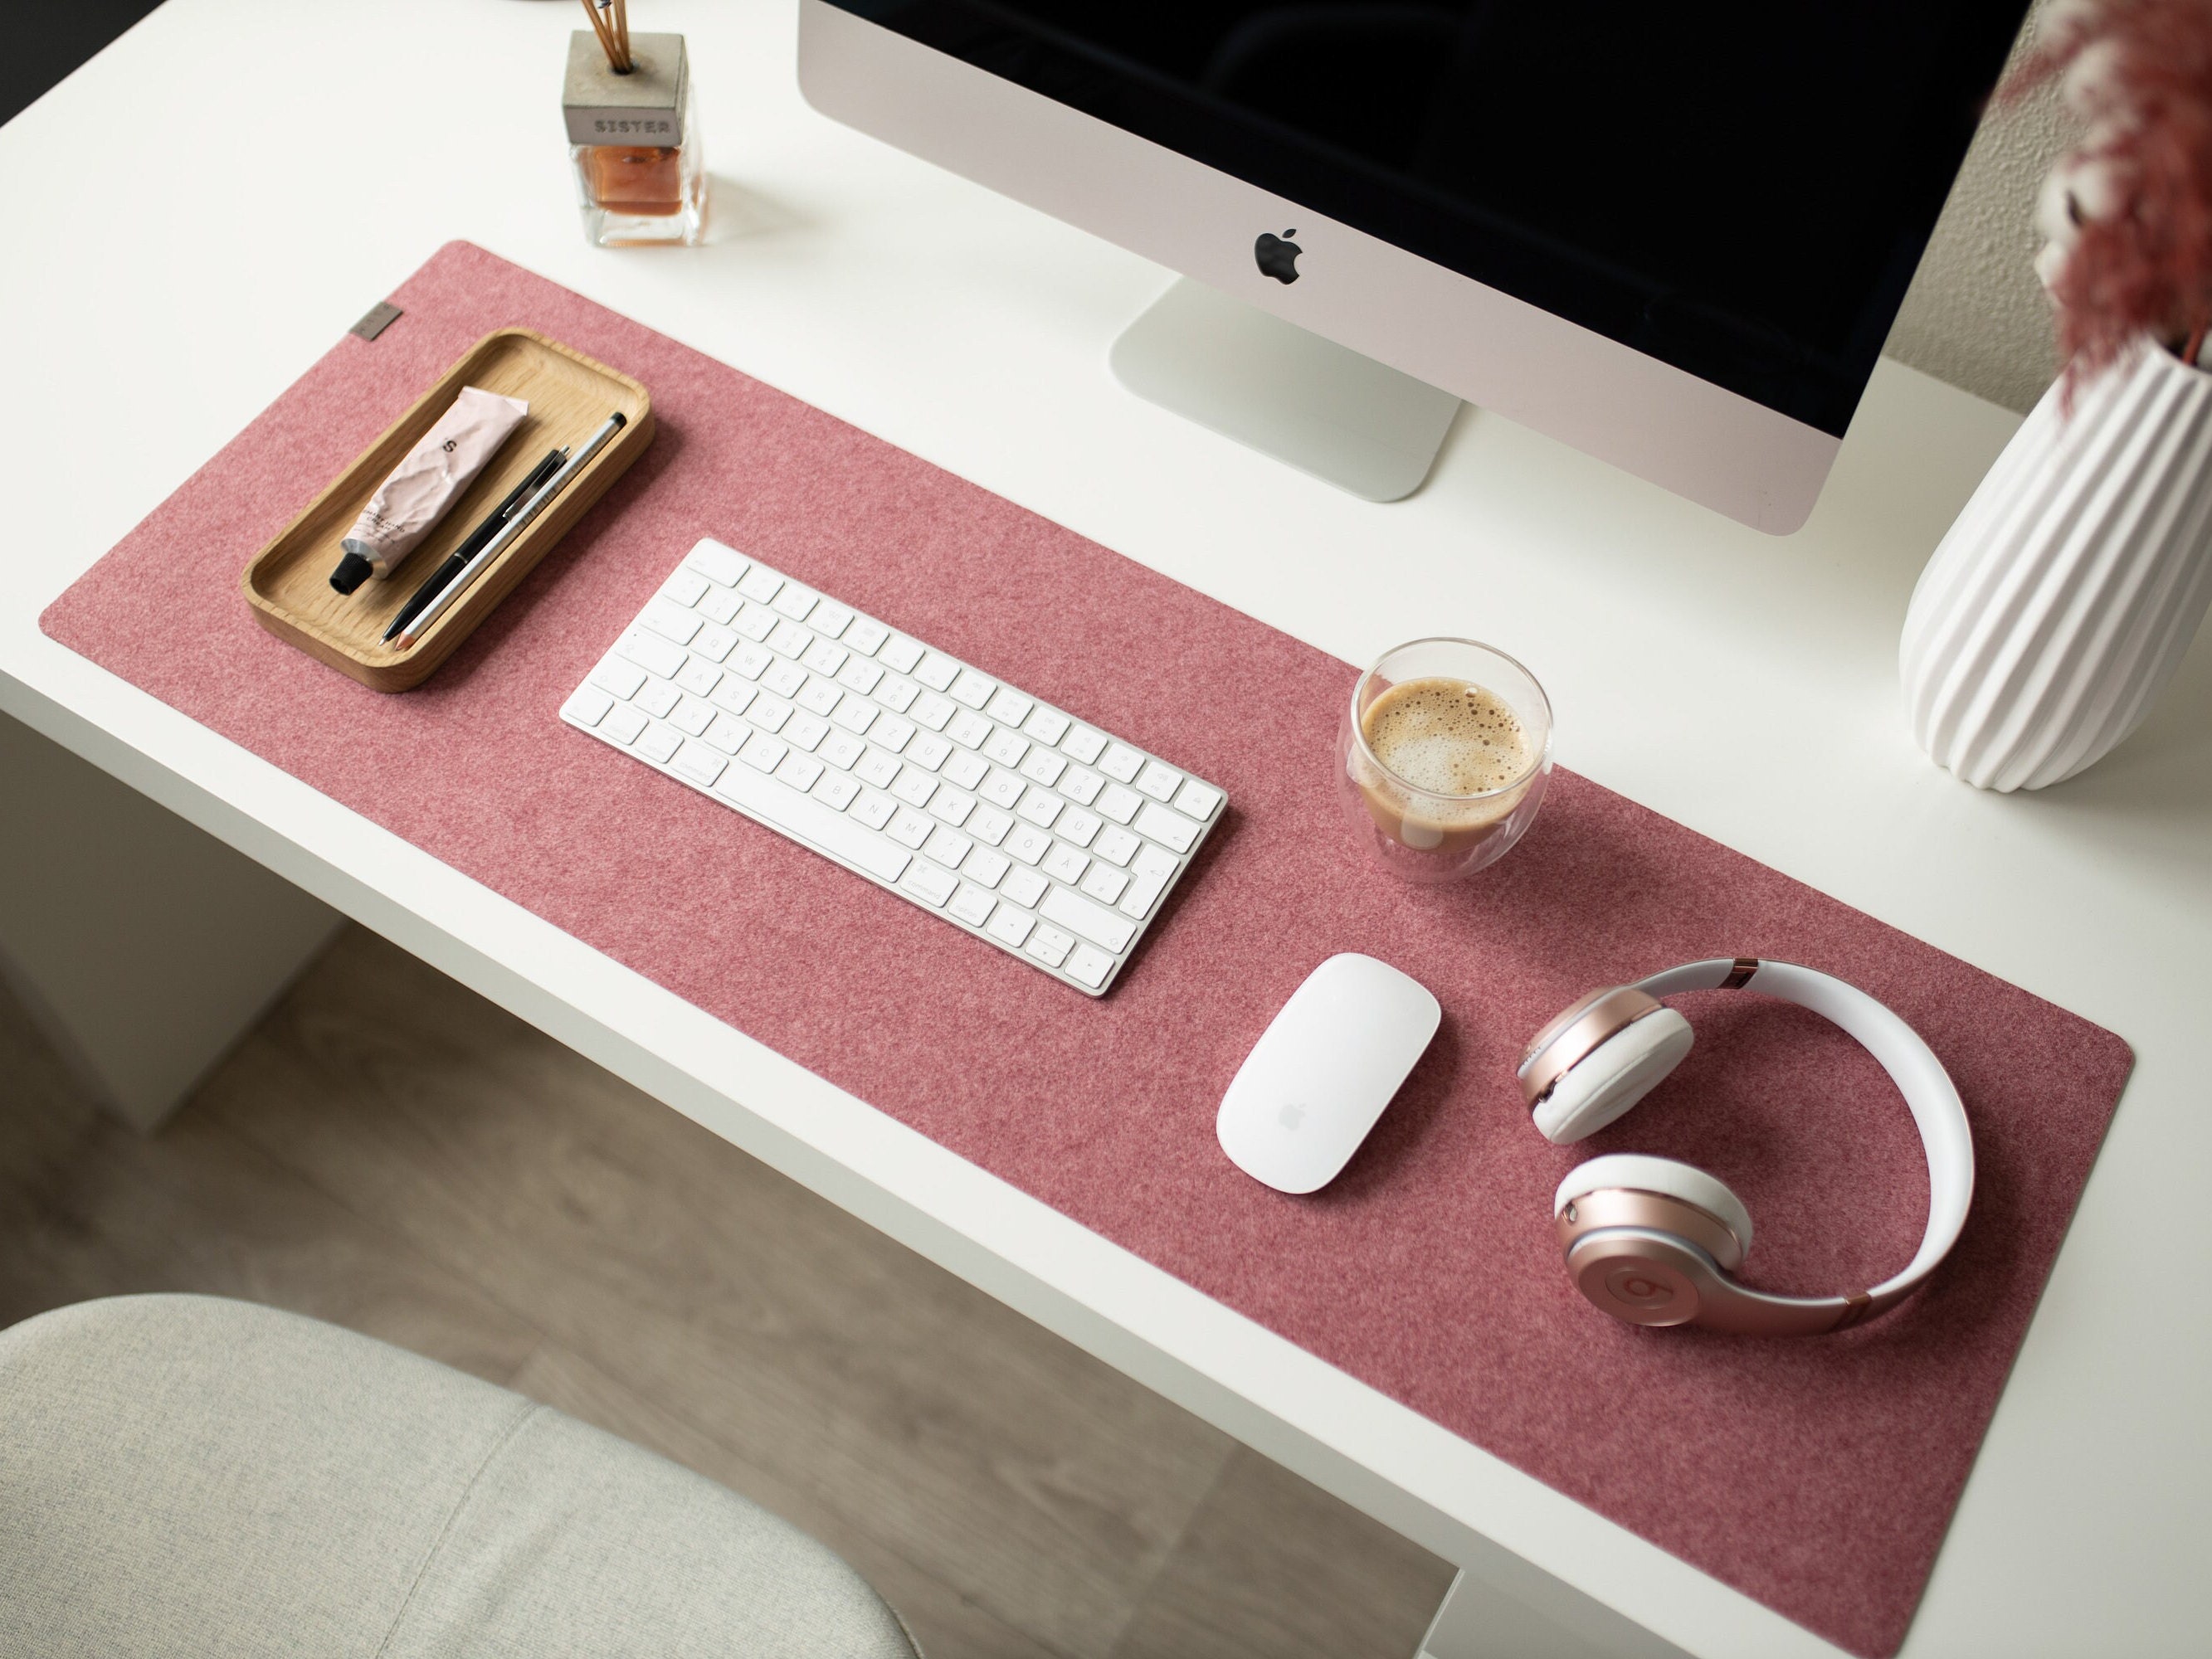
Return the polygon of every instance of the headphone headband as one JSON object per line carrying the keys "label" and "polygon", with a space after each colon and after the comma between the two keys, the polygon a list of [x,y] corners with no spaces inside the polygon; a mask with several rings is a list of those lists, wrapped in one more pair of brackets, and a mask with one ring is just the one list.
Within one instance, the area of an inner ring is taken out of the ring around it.
{"label": "headphone headband", "polygon": [[[1930,1207],[1917,1254],[1902,1272],[1876,1285],[1842,1296],[1808,1297],[1774,1296],[1738,1284],[1698,1239],[1698,1222],[1713,1218],[1683,1198],[1646,1194],[1653,1216],[1667,1212],[1688,1218],[1682,1228],[1637,1218],[1618,1204],[1594,1206],[1573,1221],[1575,1174],[1564,1182],[1553,1209],[1571,1244],[1611,1226],[1636,1235],[1657,1249],[1654,1260],[1698,1281],[1696,1322],[1710,1328],[1753,1334],[1803,1334],[1840,1329],[1887,1310],[1919,1288],[1954,1244],[1963,1227],[1974,1186],[1974,1162],[1970,1128],[1957,1091],[1930,1048],[1900,1017],[1865,992],[1831,975],[1797,964],[1742,957],[1709,959],[1664,969],[1626,988],[1654,1000],[1690,991],[1750,988],[1813,1011],[1845,1031],[1871,1054],[1902,1093],[1919,1133],[1929,1172]],[[1550,1068],[1554,1078],[1574,1061]]]}

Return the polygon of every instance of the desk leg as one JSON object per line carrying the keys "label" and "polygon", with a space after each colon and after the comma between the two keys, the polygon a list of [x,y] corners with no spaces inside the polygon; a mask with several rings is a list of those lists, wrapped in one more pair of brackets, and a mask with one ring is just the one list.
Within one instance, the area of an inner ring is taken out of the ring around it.
{"label": "desk leg", "polygon": [[334,934],[341,919],[320,902],[11,718],[0,714],[0,970],[75,1072],[106,1107],[141,1130],[155,1128]]}
{"label": "desk leg", "polygon": [[1463,1568],[1449,1590],[1414,1659],[1613,1659],[1632,1650],[1639,1655],[1656,1649],[1670,1654],[1679,1651],[1653,1638],[1650,1650],[1639,1639],[1629,1650],[1602,1645],[1533,1609],[1516,1598],[1483,1583]]}

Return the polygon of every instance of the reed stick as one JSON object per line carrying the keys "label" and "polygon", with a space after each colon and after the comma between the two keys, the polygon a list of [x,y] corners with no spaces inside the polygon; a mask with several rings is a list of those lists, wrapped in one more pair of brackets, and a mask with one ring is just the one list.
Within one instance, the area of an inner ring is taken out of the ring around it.
{"label": "reed stick", "polygon": [[601,17],[593,0],[580,0],[583,7],[606,56],[611,68],[619,68],[619,57],[615,41]]}

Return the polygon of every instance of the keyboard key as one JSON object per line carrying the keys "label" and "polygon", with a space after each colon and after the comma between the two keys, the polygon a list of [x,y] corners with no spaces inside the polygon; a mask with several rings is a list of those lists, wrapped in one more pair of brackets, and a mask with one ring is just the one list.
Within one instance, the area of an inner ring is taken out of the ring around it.
{"label": "keyboard key", "polygon": [[1092,844],[1091,850],[1095,855],[1106,860],[1118,867],[1127,867],[1133,854],[1143,845],[1137,837],[1123,829],[1109,825],[1101,830]]}
{"label": "keyboard key", "polygon": [[728,768],[716,783],[715,791],[800,840],[843,860],[887,882],[896,881],[910,863],[909,854],[887,843],[866,827],[774,780],[741,766]]}
{"label": "keyboard key", "polygon": [[869,696],[884,678],[884,672],[878,665],[862,658],[848,655],[842,666],[836,672],[836,678],[841,685],[862,696]]}
{"label": "keyboard key", "polygon": [[702,539],[687,556],[684,563],[725,586],[734,586],[746,573],[750,561],[726,545],[710,539]]}
{"label": "keyboard key", "polygon": [[777,659],[765,647],[750,642],[739,647],[726,664],[727,669],[750,680],[757,681],[767,669],[775,665]]}
{"label": "keyboard key", "polygon": [[763,695],[757,697],[745,711],[744,718],[764,731],[772,733],[780,732],[793,714],[793,706],[772,696]]}
{"label": "keyboard key", "polygon": [[842,635],[842,641],[851,649],[863,656],[875,656],[889,637],[889,632],[881,624],[865,617],[856,617]]}
{"label": "keyboard key", "polygon": [[1223,799],[1222,792],[1195,779],[1186,779],[1174,802],[1176,808],[1201,823],[1210,818]]}
{"label": "keyboard key", "polygon": [[705,656],[718,663],[726,659],[738,642],[738,636],[728,629],[716,625],[709,624],[702,627],[692,641],[690,647],[694,653]]}
{"label": "keyboard key", "polygon": [[824,770],[822,763],[811,756],[794,751],[785,758],[776,769],[775,775],[793,787],[804,791],[811,788]]}
{"label": "keyboard key", "polygon": [[1139,832],[1163,843],[1178,854],[1188,853],[1200,835],[1201,826],[1169,807],[1148,803],[1138,817],[1134,826]]}
{"label": "keyboard key", "polygon": [[[816,631],[835,640],[843,634],[854,618],[854,614],[848,608],[833,601],[822,599],[806,620]],[[824,670],[832,673],[836,670]]]}
{"label": "keyboard key", "polygon": [[952,745],[943,738],[934,733],[921,732],[910,739],[902,752],[908,761],[933,771],[937,771],[955,751]]}
{"label": "keyboard key", "polygon": [[1078,765],[1068,769],[1058,781],[1057,786],[1060,792],[1085,806],[1091,805],[1106,783],[1103,775]]}
{"label": "keyboard key", "polygon": [[975,751],[962,749],[951,750],[943,769],[944,775],[961,787],[972,790],[977,787],[990,770],[988,763]]}
{"label": "keyboard key", "polygon": [[670,683],[664,681],[649,681],[641,690],[635,701],[655,718],[665,718],[682,702],[682,694]]}
{"label": "keyboard key", "polygon": [[765,642],[781,655],[794,659],[799,658],[814,643],[814,635],[808,630],[787,618],[777,622]]}
{"label": "keyboard key", "polygon": [[812,714],[800,713],[793,717],[779,735],[794,747],[811,753],[818,747],[830,729],[826,722]]}
{"label": "keyboard key", "polygon": [[617,704],[603,718],[599,729],[609,733],[625,744],[633,744],[647,727],[648,722],[645,714],[629,704]]}
{"label": "keyboard key", "polygon": [[733,624],[745,602],[734,591],[720,588],[713,588],[695,607],[711,621],[720,626],[727,627]]}
{"label": "keyboard key", "polygon": [[977,804],[975,798],[955,789],[940,787],[930,801],[928,808],[932,815],[955,827],[962,826],[971,815]]}
{"label": "keyboard key", "polygon": [[703,619],[688,609],[681,608],[664,599],[656,599],[648,605],[640,617],[641,624],[679,646],[687,644],[703,624]]}
{"label": "keyboard key", "polygon": [[1065,735],[1070,724],[1067,716],[1040,705],[1036,707],[1023,723],[1024,731],[1038,742],[1049,745],[1057,745]]}
{"label": "keyboard key", "polygon": [[817,677],[809,680],[796,700],[801,708],[817,716],[828,716],[844,696],[843,690],[830,681]]}
{"label": "keyboard key", "polygon": [[1171,878],[1179,866],[1179,860],[1157,845],[1146,842],[1137,850],[1130,866],[1133,875],[1139,878],[1157,878],[1164,880]]}
{"label": "keyboard key", "polygon": [[1128,824],[1145,803],[1135,793],[1119,784],[1109,784],[1101,793],[1094,804],[1098,812],[1119,824]]}
{"label": "keyboard key", "polygon": [[695,570],[680,567],[663,585],[662,596],[679,605],[691,607],[713,589],[708,580]]}
{"label": "keyboard key", "polygon": [[933,831],[921,849],[926,855],[949,869],[958,869],[975,844],[948,828],[939,826]]}
{"label": "keyboard key", "polygon": [[925,654],[917,666],[910,670],[915,678],[933,690],[943,692],[953,685],[962,671],[955,660],[934,652]]}
{"label": "keyboard key", "polygon": [[1063,813],[1055,827],[1055,832],[1060,838],[1079,847],[1088,848],[1101,827],[1102,820],[1079,807],[1071,807]]}
{"label": "keyboard key", "polygon": [[1051,792],[1031,786],[1016,809],[1017,816],[1042,829],[1049,829],[1066,804]]}
{"label": "keyboard key", "polygon": [[1011,726],[1019,726],[1035,707],[1034,700],[1010,687],[1001,686],[993,695],[986,710],[993,718]]}
{"label": "keyboard key", "polygon": [[1066,962],[1064,970],[1084,985],[1095,990],[1103,984],[1113,966],[1111,959],[1087,945],[1077,947]]}
{"label": "keyboard key", "polygon": [[980,749],[991,737],[994,728],[990,721],[971,711],[962,711],[955,714],[945,729],[947,734],[956,741],[971,749]]}
{"label": "keyboard key", "polygon": [[672,766],[674,769],[703,785],[711,785],[728,764],[726,757],[702,743],[688,742],[684,744],[673,758]]}
{"label": "keyboard key", "polygon": [[888,787],[894,796],[917,808],[925,806],[938,787],[938,780],[926,770],[910,764],[904,765]]}
{"label": "keyboard key", "polygon": [[616,648],[620,654],[651,672],[664,678],[672,677],[681,669],[686,659],[686,654],[680,647],[663,638],[633,629],[625,632]]}
{"label": "keyboard key", "polygon": [[1001,727],[991,732],[979,746],[981,753],[997,764],[1011,769],[1018,767],[1030,747],[1030,741],[1010,729]]}
{"label": "keyboard key", "polygon": [[1034,908],[1050,889],[1050,884],[1033,870],[1017,865],[1011,867],[999,885],[1001,895],[1026,908]]}
{"label": "keyboard key", "polygon": [[675,683],[682,689],[701,697],[709,696],[724,676],[724,670],[712,663],[695,655],[675,677]]}
{"label": "keyboard key", "polygon": [[830,765],[844,770],[851,770],[865,751],[865,745],[851,734],[841,732],[832,733],[817,751],[817,755]]}
{"label": "keyboard key", "polygon": [[910,864],[902,885],[908,890],[921,896],[933,907],[941,907],[958,889],[957,879],[933,865],[916,860]]}
{"label": "keyboard key", "polygon": [[647,672],[634,662],[613,658],[603,660],[591,673],[589,683],[603,689],[616,697],[625,700],[634,697],[647,679]]}
{"label": "keyboard key", "polygon": [[588,683],[569,696],[562,711],[563,716],[586,727],[596,726],[603,717],[615,706],[615,699],[605,690]]}
{"label": "keyboard key", "polygon": [[673,757],[683,743],[682,735],[671,726],[655,720],[635,744],[640,752],[656,763],[665,763]]}
{"label": "keyboard key", "polygon": [[788,746],[777,738],[757,731],[748,739],[738,757],[763,773],[772,773],[791,752]]}
{"label": "keyboard key", "polygon": [[816,798],[823,801],[834,809],[842,811],[851,804],[860,793],[860,786],[843,772],[825,769],[809,792]]}
{"label": "keyboard key", "polygon": [[704,734],[704,740],[726,755],[735,756],[750,735],[751,728],[726,712],[718,712],[713,723]]}
{"label": "keyboard key", "polygon": [[[914,682],[896,674],[883,678],[872,694],[880,703],[902,715],[910,712],[917,698],[924,695],[921,687]],[[949,702],[945,704],[945,719],[949,720],[952,708]]]}
{"label": "keyboard key", "polygon": [[1008,905],[997,905],[984,929],[994,938],[1013,949],[1020,948],[1036,925],[1034,918],[1025,912]]}
{"label": "keyboard key", "polygon": [[728,713],[741,714],[758,694],[757,688],[743,680],[726,679],[716,688],[709,700]]}
{"label": "keyboard key", "polygon": [[980,710],[986,706],[996,689],[995,683],[970,669],[962,669],[950,687],[939,687],[956,701],[972,709]]}
{"label": "keyboard key", "polygon": [[1019,763],[1018,770],[1035,783],[1047,787],[1054,785],[1066,769],[1067,763],[1060,756],[1048,749],[1033,748],[1024,759]]}
{"label": "keyboard key", "polygon": [[771,600],[773,609],[796,623],[805,622],[819,601],[820,596],[811,590],[794,582],[787,581]]}
{"label": "keyboard key", "polygon": [[1062,738],[1057,746],[1079,763],[1088,765],[1095,763],[1105,749],[1108,741],[1102,734],[1085,727],[1075,726]]}
{"label": "keyboard key", "polygon": [[793,699],[808,681],[807,672],[795,662],[778,659],[763,674],[760,684],[768,690],[782,698]]}
{"label": "keyboard key", "polygon": [[781,621],[766,605],[747,605],[728,624],[746,639],[755,642],[765,642]]}
{"label": "keyboard key", "polygon": [[1052,845],[1052,838],[1036,826],[1029,824],[1017,824],[1002,844],[1003,850],[1026,865],[1036,865]]}
{"label": "keyboard key", "polygon": [[703,733],[712,723],[717,712],[712,705],[702,699],[693,696],[684,696],[670,717],[673,724],[688,736],[697,737]]}
{"label": "keyboard key", "polygon": [[1037,907],[1042,918],[1073,932],[1106,950],[1117,953],[1125,948],[1135,933],[1135,926],[1129,920],[1076,895],[1066,888],[1052,887]]}
{"label": "keyboard key", "polygon": [[1134,782],[1139,791],[1162,803],[1170,802],[1182,782],[1182,775],[1157,761],[1147,761]]}
{"label": "keyboard key", "polygon": [[896,758],[877,750],[871,749],[863,757],[854,769],[858,775],[866,782],[878,788],[887,789],[899,774],[901,764]]}
{"label": "keyboard key", "polygon": [[813,644],[808,647],[802,659],[805,665],[818,674],[834,676],[843,667],[851,654],[843,647],[829,639],[817,635]]}
{"label": "keyboard key", "polygon": [[977,791],[984,799],[1002,808],[1012,808],[1020,799],[1029,786],[1017,775],[993,769],[977,787]]}
{"label": "keyboard key", "polygon": [[1167,885],[1167,877],[1157,875],[1139,875],[1131,881],[1116,908],[1133,919],[1141,921],[1148,915],[1154,903]]}
{"label": "keyboard key", "polygon": [[897,804],[887,795],[870,790],[864,791],[857,803],[848,809],[851,815],[873,830],[882,831],[899,809]]}
{"label": "keyboard key", "polygon": [[958,710],[957,706],[935,692],[923,692],[917,697],[908,712],[915,721],[933,731],[943,731]]}
{"label": "keyboard key", "polygon": [[1057,881],[1072,885],[1080,883],[1091,861],[1088,854],[1061,842],[1054,845],[1042,862],[1040,869]]}
{"label": "keyboard key", "polygon": [[884,714],[879,715],[871,727],[870,735],[876,745],[895,753],[902,752],[915,736],[915,729],[912,724],[894,714]]}
{"label": "keyboard key", "polygon": [[898,806],[885,827],[886,833],[910,849],[920,850],[938,826],[932,821],[909,806]]}
{"label": "keyboard key", "polygon": [[873,653],[896,672],[902,674],[911,674],[923,658],[924,649],[916,642],[902,636],[892,635]]}
{"label": "keyboard key", "polygon": [[991,806],[978,806],[964,827],[969,834],[994,847],[1000,846],[1015,822],[1010,816]]}
{"label": "keyboard key", "polygon": [[988,889],[996,887],[1010,868],[1010,861],[1001,854],[988,847],[974,846],[962,866],[963,872]]}
{"label": "keyboard key", "polygon": [[855,735],[865,735],[878,717],[879,712],[875,705],[858,696],[848,696],[842,699],[830,717],[836,723]]}
{"label": "keyboard key", "polygon": [[1079,884],[1081,891],[1103,904],[1114,905],[1120,898],[1131,879],[1124,872],[1103,864],[1095,864]]}
{"label": "keyboard key", "polygon": [[951,914],[973,926],[983,927],[997,906],[997,901],[990,895],[973,886],[963,885],[947,907]]}
{"label": "keyboard key", "polygon": [[1032,933],[1026,947],[1029,953],[1050,966],[1059,968],[1077,944],[1073,937],[1057,928],[1041,925]]}
{"label": "keyboard key", "polygon": [[1127,783],[1135,778],[1144,764],[1144,757],[1137,751],[1121,743],[1110,743],[1106,750],[1103,757],[1097,762],[1098,769],[1117,781]]}

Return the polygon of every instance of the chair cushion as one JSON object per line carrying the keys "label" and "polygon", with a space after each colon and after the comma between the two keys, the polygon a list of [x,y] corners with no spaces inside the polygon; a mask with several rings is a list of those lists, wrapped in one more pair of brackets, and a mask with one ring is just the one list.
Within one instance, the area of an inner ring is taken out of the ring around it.
{"label": "chair cushion", "polygon": [[0,1334],[0,1652],[119,1659],[136,1655],[453,1659],[916,1659],[896,1618],[851,1567],[804,1534],[720,1486],[547,1407],[386,1344],[301,1316],[213,1297],[149,1295],[89,1303],[38,1316]]}

